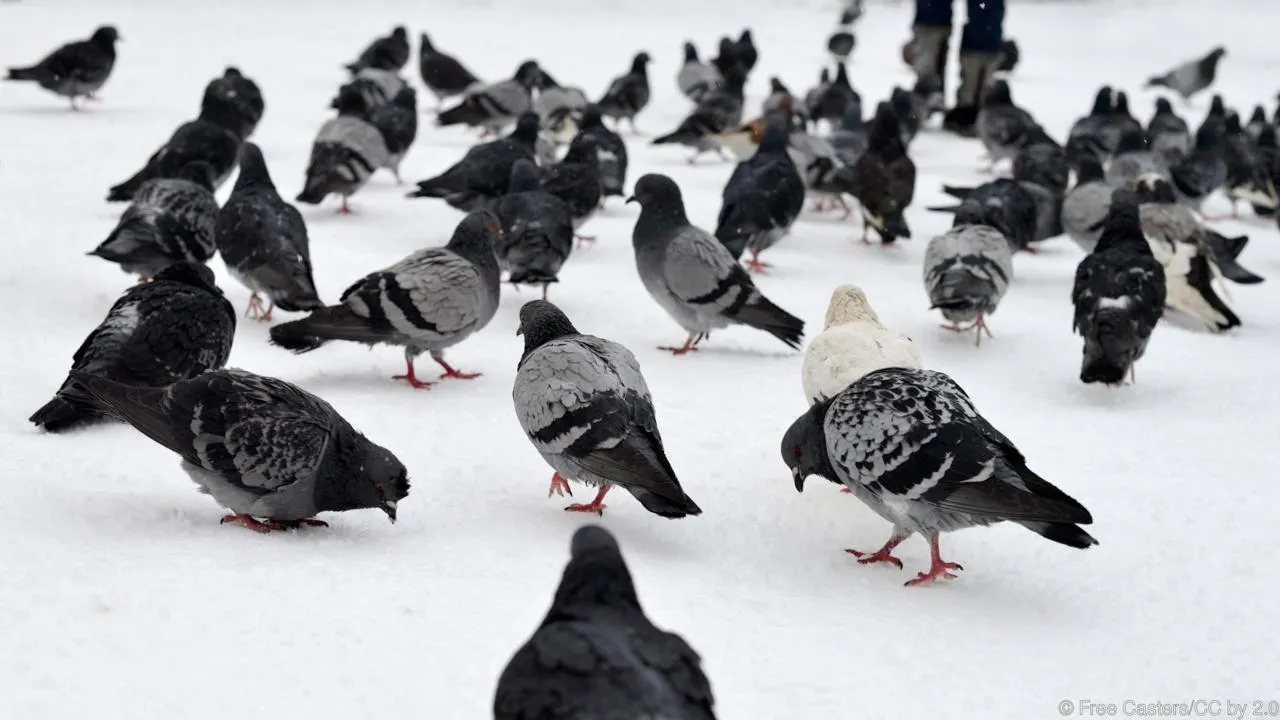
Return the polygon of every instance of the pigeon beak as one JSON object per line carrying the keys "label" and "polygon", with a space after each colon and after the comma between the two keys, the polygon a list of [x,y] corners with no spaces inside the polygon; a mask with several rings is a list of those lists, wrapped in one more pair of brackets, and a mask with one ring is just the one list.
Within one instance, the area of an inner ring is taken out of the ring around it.
{"label": "pigeon beak", "polygon": [[396,523],[397,513],[397,501],[385,501],[383,504],[383,509],[392,524]]}
{"label": "pigeon beak", "polygon": [[634,202],[638,202],[637,197],[633,195],[629,197],[628,197],[624,204],[630,204]]}
{"label": "pigeon beak", "polygon": [[523,326],[522,324],[517,328],[516,335],[517,336],[521,336],[523,333]]}
{"label": "pigeon beak", "polygon": [[792,474],[797,492],[803,492],[806,477],[798,467],[792,469]]}

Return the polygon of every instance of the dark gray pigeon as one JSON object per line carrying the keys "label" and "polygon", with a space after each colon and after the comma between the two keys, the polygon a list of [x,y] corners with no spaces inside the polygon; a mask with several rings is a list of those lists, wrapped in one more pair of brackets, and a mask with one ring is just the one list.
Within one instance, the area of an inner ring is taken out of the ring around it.
{"label": "dark gray pigeon", "polygon": [[163,388],[131,386],[86,373],[72,372],[72,379],[104,407],[159,444],[182,456],[182,467],[201,490],[232,513],[221,519],[262,533],[301,526],[327,526],[313,517],[319,513],[380,508],[393,523],[397,515],[397,504],[408,495],[409,484],[405,467],[390,451],[369,441],[323,400],[288,382],[236,369],[214,370]]}
{"label": "dark gray pigeon", "polygon": [[860,500],[893,525],[892,535],[882,548],[872,553],[846,549],[863,564],[887,563],[902,569],[902,563],[891,551],[917,532],[929,541],[932,559],[930,569],[905,584],[920,585],[951,578],[962,566],[942,560],[939,545],[940,533],[1010,521],[1057,543],[1084,550],[1098,542],[1078,525],[1092,523],[1091,514],[1079,503],[1029,469],[1020,450],[978,413],[967,393],[947,374],[924,369],[886,368],[869,373],[832,398],[815,403],[788,429],[781,442],[782,461],[791,469],[797,490],[802,492],[806,477],[816,475],[844,485]]}
{"label": "dark gray pigeon", "polygon": [[573,249],[574,231],[572,212],[563,200],[541,188],[539,169],[531,160],[521,159],[514,164],[508,193],[496,202],[494,210],[503,232],[495,240],[494,250],[500,265],[509,272],[508,281],[512,283],[541,285],[545,300],[548,284],[558,282],[557,274]]}
{"label": "dark gray pigeon", "polygon": [[635,125],[635,116],[648,106],[650,95],[650,88],[647,73],[647,65],[650,61],[650,56],[645,51],[635,55],[629,72],[614,79],[597,104],[605,116],[612,118],[618,123],[624,120],[630,123],[633,134],[637,133]]}
{"label": "dark gray pigeon", "polygon": [[907,153],[898,117],[888,102],[880,102],[877,107],[867,136],[868,146],[849,169],[848,191],[858,199],[862,207],[864,223],[862,241],[867,243],[867,227],[874,228],[884,244],[894,243],[898,237],[911,238],[911,232],[905,220],[905,210],[913,202],[916,177],[916,166]]}
{"label": "dark gray pigeon", "polygon": [[[944,186],[943,191],[961,200],[974,199],[984,208],[983,214],[986,221],[1005,235],[1016,248],[1030,252],[1036,251],[1029,245],[1039,239],[1037,231],[1040,227],[1040,206],[1035,192],[1029,188],[1029,184],[1005,178],[1000,178],[974,188],[961,188]],[[927,209],[937,212],[957,212],[959,205],[947,207],[931,207]]]}
{"label": "dark gray pigeon", "polygon": [[233,130],[243,140],[247,140],[255,131],[265,112],[265,103],[261,90],[254,80],[246,76],[236,66],[228,66],[221,79],[227,84],[226,101],[240,121],[239,126]]}
{"label": "dark gray pigeon", "polygon": [[[544,172],[542,179],[542,188],[563,200],[572,212],[574,228],[578,231],[595,213],[603,196],[597,144],[593,136],[580,134],[571,141],[567,154],[561,161]],[[580,239],[590,241],[595,237],[579,235]]]}
{"label": "dark gray pigeon", "polygon": [[437,110],[443,101],[463,94],[468,90],[481,84],[480,80],[455,58],[436,49],[425,32],[420,35],[419,62],[419,70],[424,83],[437,98]]}
{"label": "dark gray pigeon", "polygon": [[152,179],[177,177],[188,164],[199,161],[207,163],[213,170],[213,188],[218,188],[229,176],[237,161],[239,147],[244,138],[238,133],[244,130],[244,116],[236,104],[237,82],[219,77],[208,84],[203,95],[200,114],[197,118],[178,127],[168,141],[149,158],[144,167],[128,179],[109,189],[108,202],[129,201],[145,182]]}
{"label": "dark gray pigeon", "polygon": [[1162,75],[1154,76],[1147,81],[1145,87],[1164,87],[1172,90],[1181,95],[1184,101],[1212,85],[1215,79],[1218,62],[1226,53],[1225,48],[1217,47],[1204,57],[1178,66]]}
{"label": "dark gray pigeon", "polygon": [[725,84],[703,95],[694,111],[672,132],[655,138],[652,145],[679,144],[695,149],[695,153],[687,159],[692,165],[702,153],[715,151],[723,158],[728,158],[723,149],[714,140],[714,135],[741,124],[743,112],[745,75],[737,71],[725,77]]}
{"label": "dark gray pigeon", "polygon": [[478,145],[469,149],[462,159],[439,175],[417,183],[418,189],[406,196],[412,198],[442,198],[451,206],[466,211],[486,207],[506,192],[514,163],[521,159],[533,160],[538,134],[538,119],[536,114],[528,112],[521,116],[515,129],[509,136]]}
{"label": "dark gray pigeon", "polygon": [[543,74],[536,62],[526,61],[518,67],[513,77],[491,84],[473,88],[464,94],[460,103],[437,114],[437,125],[443,127],[460,124],[482,128],[485,135],[499,131],[532,109],[532,89],[543,80]]}
{"label": "dark gray pigeon", "polygon": [[571,557],[546,617],[530,639],[514,655],[499,678],[492,715],[497,720],[714,720],[714,698],[697,653],[678,635],[656,628],[643,613],[631,576],[611,533],[597,526],[587,526],[575,531],[571,545]]}
{"label": "dark gray pigeon", "polygon": [[132,196],[132,201],[107,239],[88,254],[119,264],[125,272],[136,274],[143,279],[152,277],[169,265],[185,262],[206,263],[216,251],[214,225],[219,209],[213,193],[212,168],[200,160],[187,165],[176,177],[163,177],[146,181]]}
{"label": "dark gray pigeon", "polygon": [[626,176],[628,164],[628,156],[625,144],[621,137],[603,124],[601,111],[597,106],[588,105],[583,111],[578,124],[579,133],[593,139],[596,144],[600,180],[604,197],[617,196],[626,196]]}
{"label": "dark gray pigeon", "polygon": [[1245,202],[1274,211],[1280,203],[1272,179],[1269,165],[1241,127],[1238,116],[1233,113],[1226,118],[1222,140],[1223,157],[1227,170],[1226,193],[1232,204],[1232,218],[1239,218],[1238,203]]}
{"label": "dark gray pigeon", "polygon": [[397,25],[389,36],[377,38],[362,52],[355,62],[345,65],[346,69],[354,73],[366,68],[371,68],[390,71],[398,71],[407,63],[410,52],[406,27]]}
{"label": "dark gray pigeon", "polygon": [[[235,311],[214,283],[213,272],[203,265],[183,263],[167,266],[150,282],[130,287],[112,306],[105,319],[91,332],[73,356],[72,372],[81,372],[134,386],[161,387],[224,366],[230,353],[236,324]],[[68,377],[52,399],[28,419],[49,432],[57,432],[103,416],[105,412],[89,394]]]}
{"label": "dark gray pigeon", "polygon": [[1167,98],[1159,98],[1156,102],[1155,111],[1146,129],[1150,141],[1151,149],[1162,161],[1165,167],[1170,167],[1181,161],[1191,150],[1191,138],[1187,123],[1173,111],[1172,105]]}
{"label": "dark gray pigeon", "polygon": [[34,81],[44,89],[69,99],[73,110],[79,109],[76,103],[78,98],[96,99],[95,93],[101,89],[111,75],[116,58],[115,43],[120,39],[115,27],[107,25],[97,28],[89,39],[68,43],[61,46],[33,66],[23,68],[11,66],[5,79],[9,81]]}
{"label": "dark gray pigeon", "polygon": [[1136,197],[1131,192],[1117,191],[1113,198],[1102,235],[1093,251],[1081,261],[1077,269],[1072,294],[1074,310],[1073,329],[1085,339],[1080,379],[1085,383],[1101,382],[1113,386],[1121,384],[1126,376],[1134,377],[1133,364],[1142,357],[1151,333],[1162,315],[1166,300],[1166,279],[1164,269],[1153,255],[1143,231]]}
{"label": "dark gray pigeon", "polygon": [[1089,113],[1074,122],[1068,133],[1066,149],[1073,166],[1078,168],[1081,159],[1087,155],[1104,162],[1114,152],[1119,140],[1119,134],[1109,121],[1112,110],[1112,88],[1104,85],[1097,91],[1093,104]]}
{"label": "dark gray pigeon", "polygon": [[766,118],[765,127],[756,153],[736,167],[722,192],[722,205],[719,213],[715,235],[736,260],[747,250],[752,254],[746,265],[753,271],[762,272],[768,267],[758,256],[785,236],[803,209],[805,193],[805,184],[787,151],[790,134],[790,116],[784,112],[773,112]]}
{"label": "dark gray pigeon", "polygon": [[1071,164],[1064,148],[1046,137],[1047,142],[1032,142],[1022,148],[1014,158],[1012,166],[1012,175],[1015,180],[1032,183],[1058,195],[1064,194],[1069,184]]}
{"label": "dark gray pigeon", "polygon": [[321,309],[325,305],[318,296],[313,278],[306,225],[299,211],[280,197],[270,176],[260,149],[253,143],[245,143],[241,150],[240,172],[230,197],[218,213],[214,231],[218,249],[230,273],[252,293],[246,315],[270,321],[275,305],[290,312]]}
{"label": "dark gray pigeon", "polygon": [[808,117],[813,121],[828,120],[833,126],[842,123],[846,113],[856,106],[861,116],[861,97],[851,85],[845,64],[838,64],[834,79],[813,98],[813,104],[806,107]]}
{"label": "dark gray pigeon", "polygon": [[381,132],[365,118],[371,112],[365,98],[348,86],[344,88],[337,103],[338,115],[324,123],[313,142],[303,190],[296,196],[296,201],[316,205],[332,194],[340,195],[342,203],[338,211],[341,215],[351,213],[347,199],[361,189],[375,170],[389,165],[391,155]]}
{"label": "dark gray pigeon", "polygon": [[1030,113],[1014,104],[1008,83],[1003,80],[995,80],[987,90],[977,117],[976,126],[978,137],[988,152],[992,166],[1004,159],[1012,160],[1029,141],[1044,134]]}
{"label": "dark gray pigeon", "polygon": [[689,223],[679,187],[668,176],[649,174],[640,178],[629,201],[638,201],[642,208],[633,232],[633,243],[639,276],[651,296],[689,334],[683,346],[659,348],[680,355],[696,350],[695,346],[713,330],[736,324],[742,324],[770,333],[790,347],[798,348],[803,337],[804,323],[768,300],[755,286],[750,276],[714,236]]}
{"label": "dark gray pigeon", "polygon": [[418,118],[416,91],[406,83],[389,102],[378,106],[368,113],[367,119],[381,134],[388,152],[386,168],[390,169],[398,184],[402,184],[399,166],[416,138],[418,127]]}
{"label": "dark gray pigeon", "polygon": [[1143,130],[1143,126],[1132,113],[1129,107],[1127,92],[1117,90],[1112,108],[1107,120],[1111,136],[1116,138],[1117,148],[1120,140],[1129,132],[1138,132]]}
{"label": "dark gray pigeon", "polygon": [[496,216],[486,211],[475,211],[464,217],[446,246],[421,250],[385,269],[369,274],[344,291],[339,304],[315,311],[307,318],[275,326],[270,331],[271,343],[297,353],[308,352],[336,339],[372,345],[383,344],[403,346],[407,373],[394,377],[418,389],[430,387],[433,383],[416,378],[413,358],[425,351],[446,371],[441,378],[473,379],[480,374],[459,372],[444,360],[444,350],[458,344],[487,325],[497,310],[500,288],[500,271],[493,251],[495,236],[501,232]]}
{"label": "dark gray pigeon", "polygon": [[699,103],[705,95],[719,88],[724,84],[724,80],[719,71],[713,65],[700,61],[696,48],[691,42],[685,42],[684,47],[684,60],[677,74],[677,86],[680,92],[695,103]]}
{"label": "dark gray pigeon", "polygon": [[544,300],[535,300],[521,307],[518,333],[525,338],[524,352],[519,363],[513,391],[513,402],[520,425],[534,446],[554,471],[549,494],[571,494],[569,480],[599,488],[592,502],[567,506],[566,511],[603,514],[605,496],[614,485],[629,491],[649,512],[672,519],[701,514],[700,508],[684,492],[666,456],[658,429],[652,398],[634,355],[623,346],[604,339],[579,333],[562,311]]}
{"label": "dark gray pigeon", "polygon": [[[975,345],[980,345],[983,332],[992,336],[985,317],[995,312],[1013,277],[1013,245],[1001,231],[987,222],[985,215],[988,211],[975,199],[964,200],[956,212],[953,226],[948,232],[934,238],[926,248],[923,270],[924,285],[930,301],[930,309],[939,309],[950,324],[943,327],[954,332],[975,331]],[[960,323],[969,323],[968,327],[961,327]]]}
{"label": "dark gray pigeon", "polygon": [[1169,169],[1170,179],[1179,201],[1194,209],[1198,209],[1206,197],[1226,184],[1227,180],[1227,171],[1220,128],[1213,124],[1205,124],[1197,132],[1193,149],[1181,162]]}

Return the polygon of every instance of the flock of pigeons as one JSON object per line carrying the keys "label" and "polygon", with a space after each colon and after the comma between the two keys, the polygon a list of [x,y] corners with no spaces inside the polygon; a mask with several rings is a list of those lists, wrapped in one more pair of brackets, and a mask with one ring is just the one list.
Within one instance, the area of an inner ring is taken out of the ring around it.
{"label": "flock of pigeons", "polygon": [[[230,512],[222,519],[261,532],[324,524],[316,514],[376,507],[393,521],[409,490],[408,472],[393,452],[367,439],[324,400],[289,382],[226,367],[238,318],[206,264],[216,252],[252,296],[248,314],[269,321],[275,307],[308,315],[270,328],[271,343],[297,353],[337,341],[403,347],[408,385],[425,389],[413,360],[426,351],[450,379],[474,379],[445,361],[444,352],[487,326],[498,309],[501,281],[542,285],[544,296],[521,307],[518,331],[525,340],[512,395],[517,421],[553,471],[550,493],[571,494],[571,481],[598,489],[594,498],[565,510],[603,514],[607,492],[620,486],[656,515],[673,519],[702,513],[666,457],[651,394],[635,355],[618,343],[583,333],[545,296],[587,222],[607,197],[626,195],[627,145],[603,120],[632,127],[649,102],[648,53],[640,52],[597,102],[555,81],[535,60],[522,63],[511,78],[487,85],[422,35],[419,50],[421,79],[443,105],[436,122],[507,134],[475,146],[441,175],[419,182],[409,197],[441,199],[466,213],[446,246],[424,250],[356,280],[333,306],[317,296],[303,216],[276,191],[261,149],[249,141],[266,108],[258,85],[233,66],[206,86],[198,118],[181,125],[135,175],[109,190],[108,200],[131,203],[108,238],[92,253],[139,277],[76,351],[68,379],[30,421],[52,433],[112,416],[178,454],[192,481]],[[959,200],[952,229],[928,243],[923,270],[924,289],[953,329],[982,334],[1012,279],[1014,254],[1065,232],[1085,250],[1073,287],[1075,329],[1085,338],[1081,380],[1119,385],[1129,375],[1167,307],[1222,332],[1242,322],[1213,290],[1214,281],[1261,282],[1236,261],[1248,238],[1226,238],[1205,227],[1197,207],[1217,189],[1263,213],[1275,213],[1280,172],[1280,113],[1270,122],[1259,107],[1246,125],[1217,98],[1194,135],[1165,99],[1146,127],[1129,114],[1126,94],[1104,87],[1062,144],[1050,138],[1000,79],[991,84],[978,117],[978,136],[994,162],[1012,161],[1012,177],[945,191]],[[649,294],[688,335],[672,354],[695,352],[714,329],[746,324],[799,349],[805,324],[767,299],[752,281],[763,252],[785,238],[810,194],[826,207],[857,199],[865,223],[886,244],[911,235],[904,216],[915,190],[915,168],[907,149],[928,118],[921,97],[901,88],[876,106],[868,124],[846,69],[861,2],[846,7],[828,44],[834,63],[803,98],[774,77],[760,117],[743,123],[743,89],[760,56],[749,31],[721,40],[716,57],[704,63],[689,43],[676,82],[693,107],[678,128],[653,140],[737,157],[714,233],[690,224],[679,185],[659,173],[638,178],[627,201],[641,206],[633,234],[636,268]],[[932,563],[909,586],[952,577],[959,566],[940,557],[940,533],[1009,521],[1063,545],[1083,549],[1098,542],[1080,527],[1093,521],[1086,508],[1031,470],[1013,442],[984,419],[965,392],[945,373],[924,369],[915,343],[882,325],[861,289],[837,287],[822,331],[806,349],[801,379],[809,407],[786,432],[779,449],[799,491],[812,474],[841,485],[893,525],[889,541],[873,553],[849,550],[862,563],[902,564],[892,550],[915,532],[930,542]],[[710,686],[691,647],[646,620],[614,539],[601,527],[587,526],[574,535],[570,561],[548,617],[502,675],[495,706],[496,717],[578,717],[622,706],[665,717],[713,717]],[[318,131],[298,203],[350,197],[380,168],[394,172],[418,134],[416,92],[399,74],[411,54],[405,28],[399,27],[361,53],[331,105],[337,114]],[[107,26],[31,66],[8,72],[78,102],[100,90],[114,66],[116,29]],[[1190,96],[1211,84],[1221,50],[1151,82]],[[212,193],[239,166],[237,184],[221,208]]]}

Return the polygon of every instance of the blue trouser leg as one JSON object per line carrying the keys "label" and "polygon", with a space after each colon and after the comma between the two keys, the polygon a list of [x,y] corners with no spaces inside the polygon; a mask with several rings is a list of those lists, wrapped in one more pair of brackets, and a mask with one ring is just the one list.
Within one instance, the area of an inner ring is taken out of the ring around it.
{"label": "blue trouser leg", "polygon": [[[998,52],[1001,48],[1003,41],[1003,23],[1005,11],[1005,0],[967,0],[967,20],[963,30],[961,42],[961,51]],[[930,4],[932,0],[917,0],[917,17],[919,17],[921,5]]]}
{"label": "blue trouser leg", "polygon": [[916,13],[914,25],[935,26],[951,27],[952,23],[952,8],[953,0],[916,0]]}

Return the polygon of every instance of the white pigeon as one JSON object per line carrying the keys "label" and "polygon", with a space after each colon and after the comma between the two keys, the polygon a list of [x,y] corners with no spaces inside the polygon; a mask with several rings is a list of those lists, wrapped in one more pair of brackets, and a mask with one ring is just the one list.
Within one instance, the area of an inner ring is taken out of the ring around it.
{"label": "white pigeon", "polygon": [[882,368],[895,367],[922,369],[922,359],[919,349],[911,339],[887,328],[881,323],[863,291],[854,285],[844,284],[834,290],[826,315],[824,330],[814,338],[806,350],[802,370],[802,384],[807,399],[811,405],[823,398],[831,398],[868,373]]}

